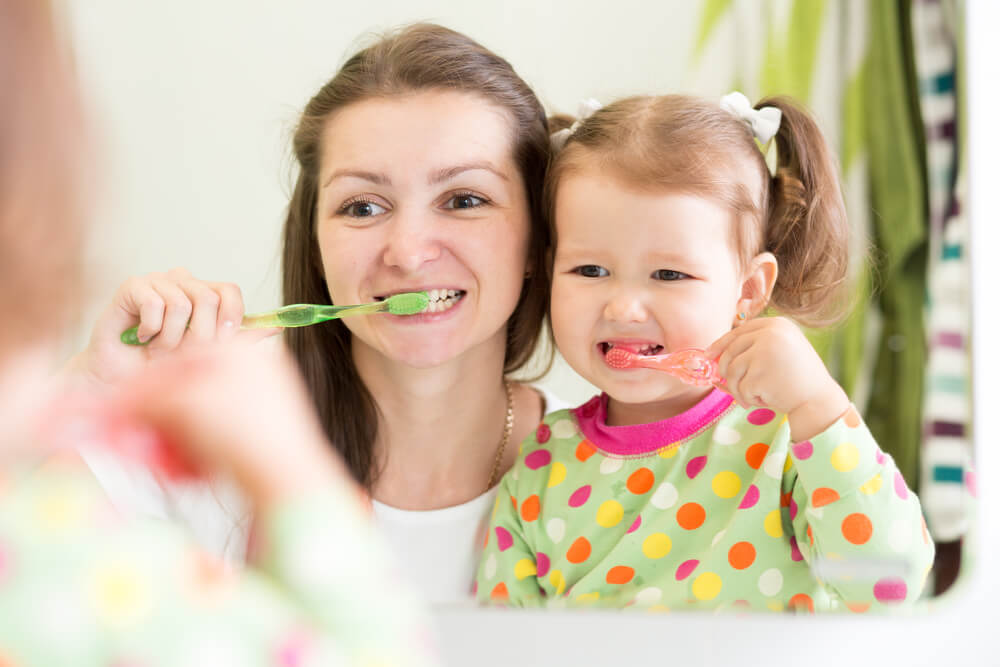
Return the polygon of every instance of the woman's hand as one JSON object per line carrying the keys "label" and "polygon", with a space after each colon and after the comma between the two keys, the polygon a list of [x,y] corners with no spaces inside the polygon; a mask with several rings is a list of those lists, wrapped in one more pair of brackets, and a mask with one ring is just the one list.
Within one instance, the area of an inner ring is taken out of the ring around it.
{"label": "woman's hand", "polygon": [[790,320],[780,317],[761,317],[738,326],[714,342],[707,350],[708,357],[718,360],[719,375],[726,381],[718,387],[728,393],[744,408],[754,405],[769,408],[788,415],[792,441],[799,442],[813,437],[834,423],[849,407],[849,400],[842,388],[834,380],[802,331]]}
{"label": "woman's hand", "polygon": [[259,506],[268,505],[328,484],[352,484],[323,433],[307,391],[283,346],[261,346],[238,341],[230,344],[188,345],[184,350],[152,362],[145,371],[124,383],[111,403],[116,413],[135,423],[147,426],[163,436],[181,458],[199,472],[228,474],[235,478]]}
{"label": "woman's hand", "polygon": [[[241,290],[235,284],[208,282],[196,279],[186,270],[179,268],[166,272],[131,278],[122,284],[95,326],[88,347],[71,362],[71,369],[103,385],[113,385],[147,367],[151,360],[190,345],[229,340],[237,336],[255,341],[276,333],[281,329],[268,329],[240,332],[240,324],[245,310]],[[122,331],[138,325],[138,339],[149,343],[141,346],[131,346],[120,342]]]}

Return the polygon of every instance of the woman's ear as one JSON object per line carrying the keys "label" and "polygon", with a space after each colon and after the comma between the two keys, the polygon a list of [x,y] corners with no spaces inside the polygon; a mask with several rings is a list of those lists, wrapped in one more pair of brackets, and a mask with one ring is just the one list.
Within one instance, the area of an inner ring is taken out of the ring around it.
{"label": "woman's ear", "polygon": [[771,252],[763,252],[754,257],[749,264],[742,283],[739,311],[746,314],[744,319],[757,316],[765,309],[770,300],[778,274],[778,267],[776,257]]}

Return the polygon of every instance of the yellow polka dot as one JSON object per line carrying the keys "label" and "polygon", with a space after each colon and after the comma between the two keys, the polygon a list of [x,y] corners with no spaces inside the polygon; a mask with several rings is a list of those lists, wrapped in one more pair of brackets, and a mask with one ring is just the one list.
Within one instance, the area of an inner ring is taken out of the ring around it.
{"label": "yellow polka dot", "polygon": [[659,452],[659,457],[666,459],[670,459],[677,455],[679,448],[677,447],[670,447]]}
{"label": "yellow polka dot", "polygon": [[715,494],[722,498],[726,499],[735,497],[741,491],[741,481],[739,477],[735,472],[729,471],[722,471],[713,477],[712,488]]}
{"label": "yellow polka dot", "polygon": [[567,474],[567,470],[564,464],[560,462],[554,462],[550,467],[550,472],[547,486],[550,488],[557,486],[565,480]]}
{"label": "yellow polka dot", "polygon": [[879,491],[882,485],[882,478],[880,474],[877,474],[859,488],[862,492],[868,495],[873,495]]}
{"label": "yellow polka dot", "polygon": [[597,601],[600,597],[600,593],[596,591],[594,592],[578,595],[575,599],[580,602],[590,602]]}
{"label": "yellow polka dot", "polygon": [[778,612],[782,612],[784,608],[781,602],[777,600],[772,600],[767,602],[767,606],[770,610]]}
{"label": "yellow polka dot", "polygon": [[718,574],[711,572],[704,572],[694,579],[692,586],[692,592],[695,597],[700,600],[712,600],[720,593],[722,586],[722,581]]}
{"label": "yellow polka dot", "polygon": [[657,604],[646,608],[647,612],[662,613],[666,613],[670,611],[668,607],[661,604]]}
{"label": "yellow polka dot", "polygon": [[565,590],[566,584],[565,578],[560,570],[556,569],[551,571],[549,575],[549,580],[551,584],[555,589],[555,595],[558,596],[562,595]]}
{"label": "yellow polka dot", "polygon": [[787,454],[783,469],[783,472],[787,473],[793,466],[793,462],[791,456]]}
{"label": "yellow polka dot", "polygon": [[596,516],[596,521],[600,526],[608,528],[615,526],[624,518],[624,510],[621,504],[614,500],[608,500],[601,505],[598,510]]}
{"label": "yellow polka dot", "polygon": [[771,511],[766,517],[764,523],[764,529],[767,534],[772,537],[779,538],[783,536],[783,530],[781,520],[780,511],[776,509]]}
{"label": "yellow polka dot", "polygon": [[831,463],[834,468],[841,472],[847,472],[854,469],[859,464],[859,452],[856,446],[850,443],[843,443],[835,448],[831,456]]}
{"label": "yellow polka dot", "polygon": [[658,559],[664,557],[671,551],[672,545],[671,539],[665,533],[653,533],[646,538],[643,543],[642,549],[645,556],[651,559]]}
{"label": "yellow polka dot", "polygon": [[523,558],[517,562],[514,568],[514,573],[518,580],[526,579],[526,577],[536,575],[537,571],[535,563],[529,559]]}

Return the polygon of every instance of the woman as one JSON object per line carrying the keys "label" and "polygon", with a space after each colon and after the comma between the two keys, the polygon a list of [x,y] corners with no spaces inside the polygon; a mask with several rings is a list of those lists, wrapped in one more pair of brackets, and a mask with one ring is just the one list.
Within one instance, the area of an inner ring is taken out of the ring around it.
{"label": "woman", "polygon": [[[426,631],[404,589],[396,585],[344,468],[331,452],[293,365],[281,355],[264,356],[241,345],[189,350],[124,381],[119,390],[100,400],[52,383],[50,369],[80,292],[83,206],[81,202],[85,126],[66,53],[59,48],[48,6],[37,0],[0,0],[0,308],[6,314],[0,333],[0,665],[383,664],[428,665]],[[135,451],[152,437],[181,464],[173,469],[231,475],[259,510],[262,566],[233,571],[191,544],[185,532],[163,521],[121,521],[73,452],[82,445]]]}
{"label": "woman", "polygon": [[[549,155],[548,124],[541,104],[508,63],[464,35],[435,25],[417,24],[386,37],[352,57],[306,106],[293,141],[300,170],[285,224],[283,282],[285,303],[362,303],[407,291],[428,290],[439,303],[430,313],[404,318],[376,316],[287,331],[285,340],[303,372],[328,435],[356,477],[370,492],[377,520],[404,567],[432,601],[452,601],[470,597],[487,515],[495,498],[495,485],[517,457],[517,445],[554,403],[529,386],[505,380],[505,375],[522,367],[534,352],[544,317],[548,292],[544,261],[548,238],[540,206],[542,181]],[[243,310],[238,287],[202,282],[179,270],[125,282],[99,323],[78,367],[103,383],[115,383],[153,357],[197,341],[233,336]],[[118,333],[136,323],[149,348],[130,349],[118,344]],[[205,518],[201,503],[191,513]]]}

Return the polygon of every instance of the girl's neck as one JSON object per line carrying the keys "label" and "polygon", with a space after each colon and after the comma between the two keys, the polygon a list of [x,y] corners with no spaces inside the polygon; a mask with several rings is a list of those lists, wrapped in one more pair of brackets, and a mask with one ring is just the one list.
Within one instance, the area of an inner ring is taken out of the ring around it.
{"label": "girl's neck", "polygon": [[711,392],[713,388],[693,387],[682,393],[657,401],[646,403],[624,403],[609,396],[607,407],[607,426],[626,426],[640,424],[650,424],[677,416],[689,410],[695,406]]}
{"label": "girl's neck", "polygon": [[[489,341],[444,364],[431,368],[414,368],[400,364],[357,342],[353,347],[353,356],[359,375],[373,396],[379,412],[378,433],[374,447],[377,477],[371,493],[376,500],[403,509],[420,510],[447,507],[467,502],[483,493],[492,469],[503,430],[507,403],[503,382],[504,340],[498,337],[498,341]],[[516,450],[512,437],[507,446]]]}

